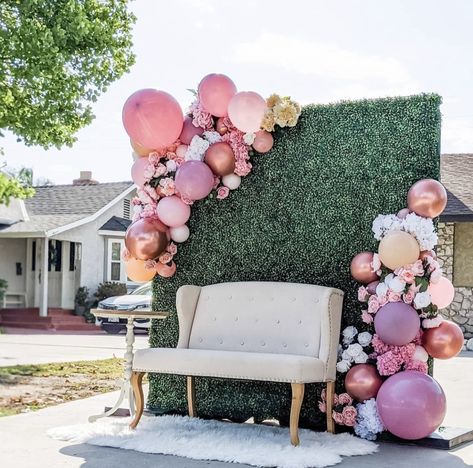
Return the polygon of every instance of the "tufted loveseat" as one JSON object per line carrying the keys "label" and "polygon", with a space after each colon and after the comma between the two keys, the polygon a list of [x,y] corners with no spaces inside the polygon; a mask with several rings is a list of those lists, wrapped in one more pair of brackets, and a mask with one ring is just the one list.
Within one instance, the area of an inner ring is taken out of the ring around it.
{"label": "tufted loveseat", "polygon": [[236,282],[218,284],[201,287],[186,285],[177,291],[176,302],[179,325],[179,337],[177,348],[150,348],[136,351],[133,361],[132,383],[137,409],[130,427],[135,428],[141,417],[144,405],[141,383],[144,374],[148,372],[155,373],[186,375],[189,415],[195,417],[194,378],[198,376],[291,383],[292,397],[290,421],[291,443],[298,445],[298,424],[305,383],[322,382],[327,383],[327,430],[334,432],[331,406],[336,370],[336,365],[343,297],[343,292],[337,289],[307,284],[269,282]]}

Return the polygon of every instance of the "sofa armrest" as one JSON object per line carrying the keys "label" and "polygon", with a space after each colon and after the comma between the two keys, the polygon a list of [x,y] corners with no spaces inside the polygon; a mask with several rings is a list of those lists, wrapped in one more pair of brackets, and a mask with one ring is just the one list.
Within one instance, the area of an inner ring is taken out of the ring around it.
{"label": "sofa armrest", "polygon": [[176,306],[179,324],[179,338],[177,348],[188,348],[195,312],[200,295],[201,287],[190,285],[186,285],[179,288],[176,295]]}
{"label": "sofa armrest", "polygon": [[335,380],[336,374],[336,367],[342,314],[344,293],[337,289],[331,289],[329,293],[328,302],[326,311],[321,318],[321,334],[319,358],[325,362],[325,381],[331,381]]}

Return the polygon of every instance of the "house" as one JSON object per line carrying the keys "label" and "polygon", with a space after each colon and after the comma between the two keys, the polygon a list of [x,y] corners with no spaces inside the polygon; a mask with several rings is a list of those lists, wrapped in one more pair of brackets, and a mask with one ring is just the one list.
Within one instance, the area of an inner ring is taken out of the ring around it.
{"label": "house", "polygon": [[439,243],[437,253],[445,274],[452,282],[455,287],[455,298],[449,308],[444,311],[446,316],[458,324],[462,329],[467,339],[473,337],[473,154],[442,154],[441,159],[441,180],[448,192],[448,201],[446,209],[440,218],[439,227]]}
{"label": "house", "polygon": [[12,200],[9,206],[0,206],[0,277],[8,282],[8,289],[3,306],[16,305],[26,308],[39,308],[40,316],[47,316],[49,308],[73,309],[76,290],[80,286],[86,286],[93,290],[103,281],[115,281],[126,282],[127,278],[120,257],[126,229],[131,222],[130,205],[137,189],[132,182],[99,183],[93,180],[91,171],[82,171],[79,178],[71,184],[35,187],[36,195],[28,200]]}

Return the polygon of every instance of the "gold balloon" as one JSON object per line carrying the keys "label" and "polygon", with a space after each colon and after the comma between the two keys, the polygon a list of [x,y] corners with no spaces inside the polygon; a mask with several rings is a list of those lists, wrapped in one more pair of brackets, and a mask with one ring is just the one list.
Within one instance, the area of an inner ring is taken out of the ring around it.
{"label": "gold balloon", "polygon": [[351,262],[350,269],[351,274],[354,279],[362,283],[367,284],[377,280],[378,278],[377,274],[372,270],[373,252],[361,252],[354,257]]}
{"label": "gold balloon", "polygon": [[136,259],[132,258],[125,263],[126,273],[128,278],[135,282],[147,282],[154,278],[156,271],[154,270],[149,270],[145,268],[145,261]]}
{"label": "gold balloon", "polygon": [[447,203],[447,193],[445,188],[441,183],[434,179],[423,179],[413,184],[408,193],[408,208],[417,214],[424,217],[433,218],[439,216],[444,210]]}
{"label": "gold balloon", "polygon": [[419,258],[420,250],[417,240],[409,233],[402,231],[392,231],[387,234],[381,240],[378,250],[379,257],[384,266],[392,270],[415,262]]}
{"label": "gold balloon", "polygon": [[224,142],[218,142],[211,145],[207,150],[205,154],[204,161],[211,169],[214,174],[218,176],[224,176],[233,173],[235,169],[235,157],[233,151],[228,143]]}
{"label": "gold balloon", "polygon": [[422,338],[422,344],[430,356],[439,359],[448,359],[456,356],[462,349],[464,341],[464,337],[462,331],[458,325],[450,321],[444,320],[439,327],[434,328],[430,328],[424,331]]}

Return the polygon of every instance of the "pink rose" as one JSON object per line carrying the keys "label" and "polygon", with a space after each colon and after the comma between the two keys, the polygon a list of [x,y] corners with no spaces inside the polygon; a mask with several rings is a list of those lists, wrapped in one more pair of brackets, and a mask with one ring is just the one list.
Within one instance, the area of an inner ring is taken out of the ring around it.
{"label": "pink rose", "polygon": [[377,272],[381,269],[381,262],[377,253],[376,252],[373,256],[373,259],[371,264],[372,270],[372,271]]}
{"label": "pink rose", "polygon": [[424,268],[421,260],[417,260],[414,264],[412,264],[410,269],[415,276],[423,276],[424,274]]}
{"label": "pink rose", "polygon": [[321,399],[324,403],[326,400],[326,389],[323,389],[321,393]]}
{"label": "pink rose", "polygon": [[335,406],[339,404],[339,401],[338,396],[335,392],[334,394],[333,399],[333,405]]}
{"label": "pink rose", "polygon": [[356,411],[355,407],[350,405],[345,407],[342,412],[343,420],[343,424],[347,426],[354,426],[356,421],[357,413],[357,409]]}
{"label": "pink rose", "polygon": [[144,266],[146,270],[155,270],[156,266],[156,261],[151,259],[152,260],[146,260],[145,264]]}
{"label": "pink rose", "polygon": [[367,310],[363,310],[365,311],[362,311],[362,315],[361,317],[363,322],[369,324],[371,324],[373,321],[373,317]]}
{"label": "pink rose", "polygon": [[216,176],[214,176],[214,183],[212,188],[215,190],[219,186],[220,182],[220,177]]}
{"label": "pink rose", "polygon": [[415,293],[410,290],[408,290],[408,292],[404,294],[403,294],[402,298],[405,304],[411,304],[414,299]]}
{"label": "pink rose", "polygon": [[156,166],[154,165],[158,164],[161,157],[157,152],[152,152],[150,153],[149,154],[148,159],[151,165]]}
{"label": "pink rose", "polygon": [[380,306],[377,296],[374,296],[374,295],[370,297],[368,301],[368,311],[370,314],[374,314],[378,311]]}
{"label": "pink rose", "polygon": [[224,199],[228,197],[229,193],[229,188],[224,186],[222,186],[218,188],[217,193],[217,199]]}
{"label": "pink rose", "polygon": [[160,163],[156,168],[154,173],[154,177],[159,177],[163,176],[167,174],[167,169],[165,165]]}
{"label": "pink rose", "polygon": [[402,268],[399,275],[402,280],[406,283],[410,284],[414,282],[415,278],[415,277],[414,273],[410,270]]}
{"label": "pink rose", "polygon": [[177,246],[173,243],[171,242],[168,246],[166,250],[172,255],[174,256],[177,252]]}
{"label": "pink rose", "polygon": [[343,417],[341,413],[334,411],[332,413],[332,417],[336,424],[343,425]]}
{"label": "pink rose", "polygon": [[181,196],[181,200],[186,204],[188,205],[192,205],[194,202],[195,201],[191,200],[186,197]]}
{"label": "pink rose", "polygon": [[385,295],[383,295],[378,297],[379,306],[381,307],[385,305],[388,301],[388,297]]}
{"label": "pink rose", "polygon": [[155,167],[154,166],[150,164],[144,169],[143,174],[146,180],[150,180],[154,175],[155,171]]}
{"label": "pink rose", "polygon": [[369,298],[370,295],[367,290],[365,286],[361,286],[358,290],[358,300],[361,302],[366,302]]}
{"label": "pink rose", "polygon": [[163,252],[159,257],[159,262],[163,264],[167,264],[168,263],[172,260],[173,256],[173,255],[168,252]]}
{"label": "pink rose", "polygon": [[338,399],[340,404],[345,405],[350,405],[354,402],[348,393],[341,393]]}
{"label": "pink rose", "polygon": [[327,408],[326,407],[326,403],[324,401],[320,401],[318,404],[319,410],[324,413],[326,413]]}
{"label": "pink rose", "polygon": [[388,295],[388,301],[391,302],[398,302],[401,300],[401,296],[399,293],[389,290]]}

